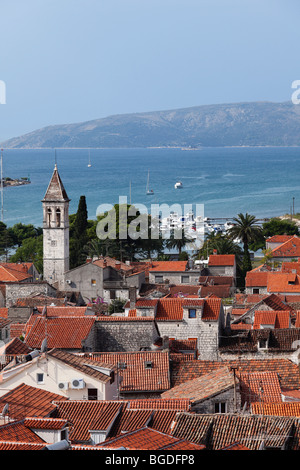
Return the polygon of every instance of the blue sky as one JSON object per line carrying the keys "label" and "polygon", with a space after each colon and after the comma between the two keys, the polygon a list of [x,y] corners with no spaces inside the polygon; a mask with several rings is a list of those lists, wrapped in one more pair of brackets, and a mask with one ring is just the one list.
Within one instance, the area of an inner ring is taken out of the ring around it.
{"label": "blue sky", "polygon": [[181,108],[209,104],[263,100],[280,102],[290,100],[292,92],[291,83],[300,78],[299,46],[300,42],[299,12],[300,4],[298,0],[76,0],[0,0],[1,37],[0,44],[0,79],[6,83],[6,104],[0,104],[0,141],[29,132],[48,125],[78,122],[119,114]]}

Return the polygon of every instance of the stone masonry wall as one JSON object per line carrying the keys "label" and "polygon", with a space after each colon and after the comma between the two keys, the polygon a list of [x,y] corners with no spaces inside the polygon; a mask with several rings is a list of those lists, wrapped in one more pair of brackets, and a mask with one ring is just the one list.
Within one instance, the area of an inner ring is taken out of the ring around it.
{"label": "stone masonry wall", "polygon": [[96,351],[109,352],[121,352],[138,351],[142,348],[150,348],[159,335],[159,334],[154,321],[143,321],[139,320],[135,321],[114,321],[102,321],[100,320],[96,322],[97,332]]}

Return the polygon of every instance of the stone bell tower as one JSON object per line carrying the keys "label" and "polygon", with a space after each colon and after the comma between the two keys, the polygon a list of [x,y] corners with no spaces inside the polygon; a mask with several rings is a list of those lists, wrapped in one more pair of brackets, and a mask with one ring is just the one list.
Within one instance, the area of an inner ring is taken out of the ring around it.
{"label": "stone bell tower", "polygon": [[69,268],[69,204],[70,200],[68,197],[58,172],[56,163],[51,179],[44,197],[42,201],[43,207],[43,278],[51,284],[59,288],[63,286],[64,278],[64,274]]}

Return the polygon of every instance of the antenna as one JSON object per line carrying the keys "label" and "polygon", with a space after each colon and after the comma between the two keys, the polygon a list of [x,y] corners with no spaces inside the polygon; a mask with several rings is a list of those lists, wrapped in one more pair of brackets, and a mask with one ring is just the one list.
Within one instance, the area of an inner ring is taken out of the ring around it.
{"label": "antenna", "polygon": [[55,168],[57,168],[57,161],[56,148],[55,151]]}

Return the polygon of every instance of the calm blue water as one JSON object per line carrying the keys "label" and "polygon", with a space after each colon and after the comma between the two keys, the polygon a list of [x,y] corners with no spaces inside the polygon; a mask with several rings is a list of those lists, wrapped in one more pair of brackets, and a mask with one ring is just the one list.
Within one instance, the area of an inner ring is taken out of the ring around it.
{"label": "calm blue water", "polygon": [[[144,204],[149,208],[151,203],[182,204],[204,204],[204,216],[209,217],[233,217],[240,213],[248,212],[259,218],[277,216],[290,211],[293,197],[295,198],[295,212],[300,211],[300,148],[206,148],[187,152],[180,149],[92,149],[90,152],[92,167],[88,168],[89,151],[85,149],[56,150],[58,168],[70,200],[70,213],[76,213],[80,195],[85,195],[90,219],[95,219],[97,207],[101,204],[114,204],[119,202],[119,196],[127,196],[129,202],[130,186],[131,181],[131,202]],[[31,184],[26,186],[4,189],[4,221],[9,227],[18,222],[42,226],[42,209],[41,200],[45,193],[54,168],[54,150],[29,150],[3,149],[3,175],[13,178],[30,176]],[[150,186],[156,194],[150,197],[145,194],[148,170],[150,170]],[[174,190],[174,184],[179,178],[183,183],[183,190]]]}

